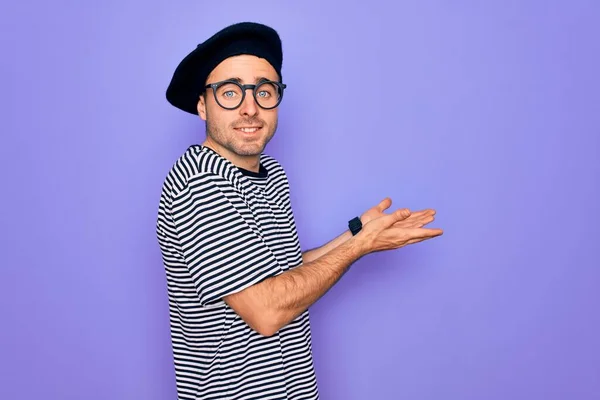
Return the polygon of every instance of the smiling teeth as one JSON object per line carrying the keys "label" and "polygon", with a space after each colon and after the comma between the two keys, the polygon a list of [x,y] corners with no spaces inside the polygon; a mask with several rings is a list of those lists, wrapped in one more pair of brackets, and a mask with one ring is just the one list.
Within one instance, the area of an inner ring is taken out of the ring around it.
{"label": "smiling teeth", "polygon": [[240,128],[240,130],[246,133],[253,133],[257,131],[259,129],[257,128]]}

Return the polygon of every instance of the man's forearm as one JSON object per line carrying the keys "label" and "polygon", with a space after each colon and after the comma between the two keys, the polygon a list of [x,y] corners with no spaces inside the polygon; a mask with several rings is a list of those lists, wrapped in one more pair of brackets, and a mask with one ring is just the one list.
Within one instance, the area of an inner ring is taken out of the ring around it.
{"label": "man's forearm", "polygon": [[351,237],[319,258],[264,281],[247,289],[242,297],[234,294],[229,300],[230,303],[254,329],[265,335],[271,335],[290,322],[303,312],[327,292],[342,276],[352,264],[361,257],[366,254],[359,241]]}
{"label": "man's forearm", "polygon": [[345,242],[352,237],[351,231],[347,230],[345,232],[330,241],[324,245],[320,247],[303,252],[302,256],[303,260],[303,263],[308,263],[317,259],[340,245]]}
{"label": "man's forearm", "polygon": [[349,243],[347,238],[344,243],[336,247],[322,256],[312,261],[278,276],[266,283],[271,293],[269,308],[281,311],[289,311],[293,314],[298,314],[310,306],[331,288],[354,262],[362,256],[361,250],[355,241]]}

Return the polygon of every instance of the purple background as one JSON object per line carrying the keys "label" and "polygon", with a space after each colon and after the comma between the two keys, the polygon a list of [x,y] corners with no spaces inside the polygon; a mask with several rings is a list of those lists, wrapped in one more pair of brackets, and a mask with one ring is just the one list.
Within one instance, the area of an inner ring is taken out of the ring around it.
{"label": "purple background", "polygon": [[166,104],[164,90],[178,61],[199,42],[227,24],[244,20],[266,22],[280,31],[284,44],[284,81],[290,86],[280,110],[280,130],[266,150],[281,161],[289,175],[302,246],[307,249],[324,243],[345,229],[346,221],[390,195],[396,207],[435,208],[439,215],[434,225],[446,230],[441,238],[393,252],[373,254],[359,261],[336,287],[312,308],[315,362],[323,400],[360,399],[600,399],[600,259],[599,255],[600,153],[600,6],[595,1],[430,1],[302,2],[109,1],[4,1],[0,7],[1,42],[1,161],[0,399],[175,399],[165,278],[154,230],[160,185],[170,165],[191,144],[203,141],[204,124]]}

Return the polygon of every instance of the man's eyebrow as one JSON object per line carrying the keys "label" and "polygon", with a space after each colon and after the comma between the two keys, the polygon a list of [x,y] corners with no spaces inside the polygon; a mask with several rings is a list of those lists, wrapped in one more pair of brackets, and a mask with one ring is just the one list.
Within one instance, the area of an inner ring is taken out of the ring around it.
{"label": "man's eyebrow", "polygon": [[[259,76],[255,77],[255,83],[257,84],[268,81],[271,81],[271,79],[262,76]],[[240,84],[242,84],[242,79],[238,77],[231,77],[224,80],[233,81],[234,81]]]}

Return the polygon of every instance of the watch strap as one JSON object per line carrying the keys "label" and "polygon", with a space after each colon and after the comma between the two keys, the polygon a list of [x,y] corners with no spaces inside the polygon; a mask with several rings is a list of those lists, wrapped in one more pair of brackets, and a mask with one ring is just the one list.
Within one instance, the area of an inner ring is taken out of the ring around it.
{"label": "watch strap", "polygon": [[357,234],[362,229],[362,225],[361,221],[359,217],[355,217],[348,222],[348,226],[353,236]]}

